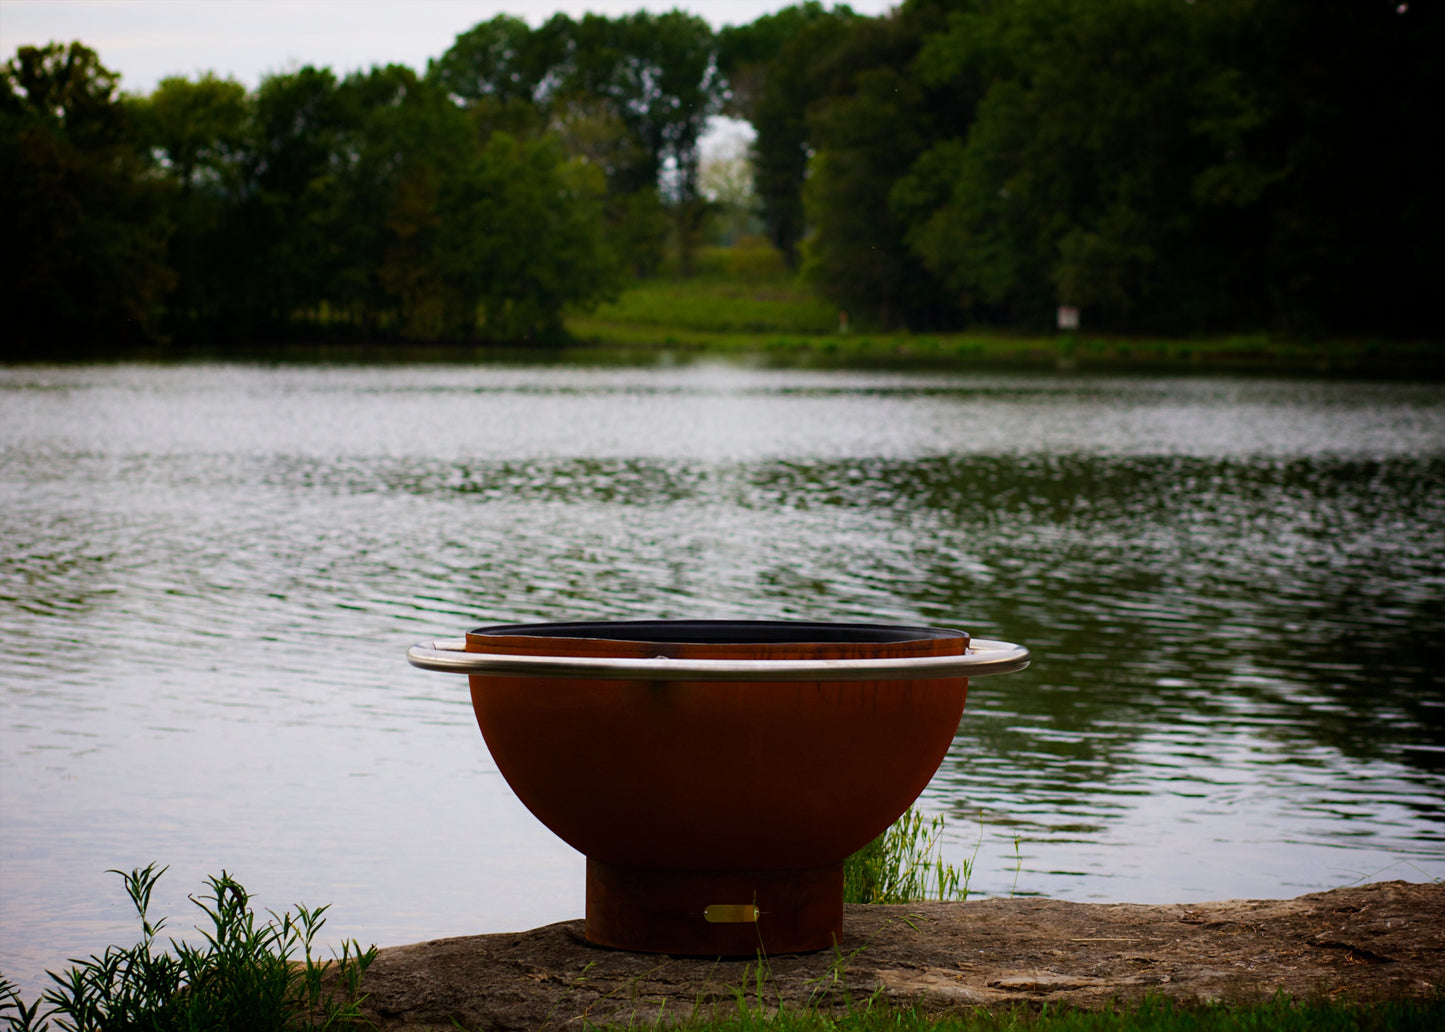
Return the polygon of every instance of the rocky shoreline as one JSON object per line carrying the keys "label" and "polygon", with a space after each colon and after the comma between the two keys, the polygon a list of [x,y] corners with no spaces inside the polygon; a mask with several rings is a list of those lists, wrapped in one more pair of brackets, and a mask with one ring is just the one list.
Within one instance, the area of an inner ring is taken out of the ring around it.
{"label": "rocky shoreline", "polygon": [[1159,995],[1186,1002],[1206,1000],[1249,1001],[1282,992],[1301,999],[1439,998],[1445,983],[1445,884],[1392,881],[1301,896],[1291,900],[1238,900],[1172,905],[1088,904],[1025,897],[901,906],[847,906],[844,940],[836,952],[766,957],[747,961],[667,957],[609,950],[586,943],[580,918],[524,932],[460,937],[382,949],[362,982],[367,1015],[383,1030],[540,1029],[582,1024],[645,1024],[736,1007],[740,998],[760,1008],[842,1007],[873,1000],[934,1011],[1041,1004],[1098,1007]]}

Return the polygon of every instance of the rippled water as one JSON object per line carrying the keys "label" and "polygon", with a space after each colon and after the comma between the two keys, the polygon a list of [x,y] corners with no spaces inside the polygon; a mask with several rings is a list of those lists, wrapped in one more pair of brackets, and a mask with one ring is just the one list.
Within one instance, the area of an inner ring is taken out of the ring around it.
{"label": "rippled water", "polygon": [[974,892],[1149,902],[1295,894],[1373,878],[1445,878],[1445,392],[1433,385],[1248,380],[804,372],[703,365],[679,368],[459,367],[274,368],[219,366],[0,369],[0,970],[29,988],[70,957],[134,939],[115,868],[169,863],[156,904],[185,933],[203,875],[229,869],[269,907],[333,902],[327,934],[390,945],[444,935],[518,929],[582,913],[582,860],[530,817],[499,778],[473,723],[463,680],[407,667],[406,646],[490,621],[640,616],[925,621],[1028,644],[1036,657],[1027,673],[975,682],[957,741],[922,803],[948,818],[947,857],[972,863]]}

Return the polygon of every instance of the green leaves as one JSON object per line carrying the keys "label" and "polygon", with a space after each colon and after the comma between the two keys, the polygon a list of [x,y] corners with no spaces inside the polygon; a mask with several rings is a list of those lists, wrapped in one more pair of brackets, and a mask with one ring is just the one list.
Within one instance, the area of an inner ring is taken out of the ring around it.
{"label": "green leaves", "polygon": [[43,47],[21,46],[0,77],[0,110],[9,115],[24,115],[35,122],[65,133],[76,144],[94,146],[115,143],[124,136],[124,117],[114,98],[120,76],[103,67],[96,52],[77,41],[69,44],[51,43]]}
{"label": "green leaves", "polygon": [[[886,19],[857,19],[827,53],[767,66],[768,83],[783,81],[797,66],[831,70],[805,101],[805,131],[794,139],[814,151],[806,188],[809,269],[821,290],[856,313],[913,327],[983,321],[1038,327],[1050,325],[1058,304],[1081,305],[1086,326],[1116,331],[1201,332],[1269,326],[1295,332],[1413,326],[1430,334],[1425,277],[1445,233],[1439,195],[1441,122],[1423,98],[1439,92],[1438,53],[1445,17],[1426,5],[1358,4],[1319,8],[1293,0],[1028,0],[916,0]],[[729,50],[747,56],[763,45],[744,31]],[[760,196],[770,168],[760,126],[758,176]],[[747,94],[761,115],[767,87]]]}
{"label": "green leaves", "polygon": [[198,188],[209,188],[219,192],[235,188],[237,165],[243,152],[248,111],[246,90],[240,83],[207,74],[195,81],[177,77],[165,78],[147,98],[129,103],[141,137],[148,143],[183,192]]}
{"label": "green leaves", "polygon": [[114,98],[117,76],[103,67],[94,52],[78,43],[22,48],[0,71],[0,239],[7,241],[7,272],[0,280],[0,304],[6,312],[7,347],[24,355],[54,355],[58,346],[93,348],[98,337],[130,342],[154,340],[159,334],[163,299],[174,283],[174,274],[163,259],[171,225],[165,209],[167,185],[146,175],[148,160],[135,139],[126,108]]}
{"label": "green leaves", "polygon": [[442,57],[429,63],[428,78],[439,85],[450,95],[465,101],[493,98],[502,102],[516,100],[530,103],[536,100],[550,66],[560,53],[548,53],[547,36],[533,32],[524,20],[503,13],[461,34]]}
{"label": "green leaves", "polygon": [[846,861],[844,867],[844,900],[851,903],[896,904],[929,900],[962,900],[967,898],[972,861],[965,861],[961,871],[944,861],[938,850],[945,820],[937,815],[926,824],[922,812],[911,807],[887,831]]}
{"label": "green leaves", "polygon": [[359,987],[361,977],[376,955],[374,946],[363,951],[355,941],[343,942],[341,955],[331,962],[315,957],[314,940],[324,924],[325,907],[310,909],[298,904],[295,909],[260,922],[242,885],[225,872],[207,879],[208,893],[192,898],[210,923],[201,929],[203,948],[171,939],[169,952],[154,949],[154,937],[166,921],[151,922],[148,912],[152,891],[164,871],[153,864],[120,874],[142,924],[143,939],[130,949],[114,946],[51,977],[56,985],[27,1007],[11,985],[0,980],[0,1013],[12,1009],[11,1026],[21,1030],[46,1030],[51,1019],[66,1032],[158,1032],[175,1029],[190,1032],[310,1032],[362,1024]]}
{"label": "green leaves", "polygon": [[441,276],[480,313],[484,333],[497,340],[553,339],[559,333],[562,308],[569,304],[590,306],[614,293],[618,268],[606,246],[602,216],[604,185],[600,175],[586,165],[565,162],[552,141],[524,141],[499,132],[489,140],[464,178],[444,197],[445,213],[437,238]]}
{"label": "green leaves", "polygon": [[539,340],[559,334],[561,311],[605,299],[625,273],[655,271],[670,240],[686,272],[706,209],[699,192],[698,142],[710,115],[724,108],[753,122],[752,190],[773,246],[858,327],[951,329],[982,320],[1022,328],[1050,326],[1058,304],[1080,305],[1089,328],[1130,332],[1291,331],[1433,335],[1433,279],[1445,226],[1440,190],[1439,61],[1445,18],[1435,4],[1310,5],[1297,0],[914,0],[877,19],[807,1],[719,33],[685,12],[552,18],[539,27],[501,15],[464,32],[423,76],[393,65],[346,77],[310,66],[268,78],[252,93],[216,76],[166,80],[147,98],[117,98],[118,79],[81,43],[21,48],[0,75],[0,232],[15,257],[0,286],[11,346],[31,357],[163,346],[169,334],[200,341],[278,337]]}

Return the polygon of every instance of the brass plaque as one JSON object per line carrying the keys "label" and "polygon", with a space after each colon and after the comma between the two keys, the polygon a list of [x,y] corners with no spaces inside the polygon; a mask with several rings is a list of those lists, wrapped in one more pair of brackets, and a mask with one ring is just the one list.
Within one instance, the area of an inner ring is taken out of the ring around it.
{"label": "brass plaque", "polygon": [[759,909],[754,904],[738,905],[713,904],[705,908],[703,916],[709,923],[735,923],[756,922],[759,915]]}

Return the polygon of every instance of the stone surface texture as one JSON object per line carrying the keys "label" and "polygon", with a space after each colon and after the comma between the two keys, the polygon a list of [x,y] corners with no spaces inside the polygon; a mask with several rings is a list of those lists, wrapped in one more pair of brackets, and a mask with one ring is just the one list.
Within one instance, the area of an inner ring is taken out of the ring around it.
{"label": "stone surface texture", "polygon": [[502,1030],[663,1023],[744,1005],[756,1009],[863,1006],[872,1001],[933,1011],[1040,1004],[1103,1007],[1155,994],[1183,1001],[1248,1001],[1283,992],[1298,998],[1437,998],[1445,985],[1445,885],[1392,881],[1307,895],[1291,900],[1239,900],[1173,905],[1091,904],[1029,898],[846,908],[844,939],[835,952],[722,960],[637,954],[599,948],[586,943],[581,919],[524,932],[451,938],[381,950],[362,981],[366,1011],[381,1030]]}

